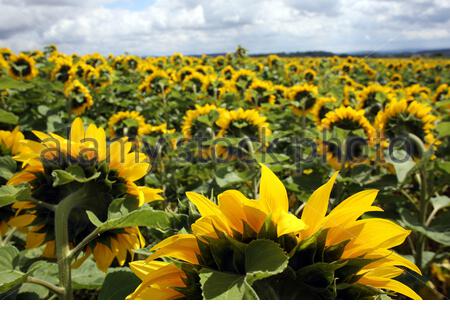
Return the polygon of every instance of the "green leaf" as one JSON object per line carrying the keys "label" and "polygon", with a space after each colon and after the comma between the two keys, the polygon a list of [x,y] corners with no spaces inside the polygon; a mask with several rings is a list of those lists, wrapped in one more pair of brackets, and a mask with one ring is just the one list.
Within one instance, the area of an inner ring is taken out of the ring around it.
{"label": "green leaf", "polygon": [[[395,159],[400,159],[395,161],[394,160],[387,157],[387,162],[391,163],[394,167],[398,182],[400,184],[404,182],[409,175],[412,170],[416,165],[416,164],[408,154],[403,150],[394,150],[393,153]],[[407,159],[403,161],[398,161],[403,159]]]}
{"label": "green leaf", "polygon": [[26,278],[26,274],[18,270],[15,270],[14,260],[18,257],[19,251],[13,246],[8,245],[4,247],[0,247],[0,293],[4,293],[8,291],[18,285],[24,282]]}
{"label": "green leaf", "polygon": [[118,228],[122,228],[134,226],[144,226],[165,229],[169,228],[171,224],[170,217],[166,212],[158,210],[154,210],[150,208],[142,208],[116,217],[108,220],[102,223],[93,212],[87,211],[88,218],[99,230],[99,232],[103,232],[109,230]]}
{"label": "green leaf", "polygon": [[430,227],[426,227],[422,225],[418,222],[416,218],[411,215],[401,211],[401,216],[403,224],[409,229],[419,233],[436,242],[450,247],[450,219],[448,219],[448,215],[443,214],[439,216],[435,219]]}
{"label": "green leaf", "polygon": [[250,284],[257,280],[269,277],[273,275],[281,273],[287,267],[289,259],[287,255],[279,245],[271,240],[260,239],[250,242],[245,251],[245,267],[247,275],[245,280]]}
{"label": "green leaf", "polygon": [[104,282],[106,275],[97,268],[95,262],[91,259],[87,259],[79,268],[73,269],[72,274],[72,285],[75,290],[84,289],[97,289],[101,288]]}
{"label": "green leaf", "polygon": [[[17,125],[18,123],[19,118],[14,114],[10,112],[0,109],[0,123],[2,123],[12,125]],[[1,82],[1,78],[0,80]]]}
{"label": "green leaf", "polygon": [[101,300],[122,300],[124,299],[135,290],[140,283],[140,281],[129,268],[113,268],[109,270],[99,294],[98,299]]}
{"label": "green leaf", "polygon": [[18,199],[26,199],[28,196],[30,191],[28,186],[24,186],[24,185],[16,187],[14,186],[9,185],[5,185],[0,187],[0,207],[6,206],[11,204],[13,203]]}
{"label": "green leaf", "polygon": [[64,170],[54,170],[52,173],[53,178],[55,179],[53,182],[53,187],[64,185],[70,183],[74,181],[81,183],[85,183],[95,179],[100,176],[101,172],[97,172],[90,177],[86,178],[84,172],[82,168],[78,166],[72,166]]}
{"label": "green leaf", "polygon": [[211,300],[211,299],[218,300],[255,300],[259,298],[251,286],[247,282],[244,275],[235,274],[213,271],[205,268],[200,274],[200,282],[204,299]]}
{"label": "green leaf", "polygon": [[4,77],[0,78],[0,90],[11,89],[21,90],[25,90],[33,87],[33,85],[27,83],[22,81],[19,81],[9,77]]}
{"label": "green leaf", "polygon": [[2,156],[4,157],[0,157],[0,177],[6,180],[9,180],[14,174],[17,168],[17,165],[15,161],[9,156]]}
{"label": "green leaf", "polygon": [[440,137],[445,137],[450,135],[450,122],[441,122],[437,125],[436,129]]}
{"label": "green leaf", "polygon": [[437,212],[438,211],[442,209],[450,206],[450,198],[446,196],[437,195],[437,196],[431,198],[430,201],[433,207],[433,210]]}

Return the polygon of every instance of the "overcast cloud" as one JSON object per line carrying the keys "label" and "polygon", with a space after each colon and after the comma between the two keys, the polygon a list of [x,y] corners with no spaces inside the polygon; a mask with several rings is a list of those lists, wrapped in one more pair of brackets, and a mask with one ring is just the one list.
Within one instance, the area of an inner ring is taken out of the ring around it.
{"label": "overcast cloud", "polygon": [[267,52],[322,50],[345,52],[369,50],[425,49],[450,47],[450,0],[303,0],[262,0],[258,1],[240,0],[158,0],[154,1],[132,0],[0,0],[0,45],[22,50],[41,48],[46,44],[55,43],[62,51],[70,53],[74,52],[129,53],[144,55],[158,55],[178,52],[193,54],[232,51],[240,43],[253,53]]}

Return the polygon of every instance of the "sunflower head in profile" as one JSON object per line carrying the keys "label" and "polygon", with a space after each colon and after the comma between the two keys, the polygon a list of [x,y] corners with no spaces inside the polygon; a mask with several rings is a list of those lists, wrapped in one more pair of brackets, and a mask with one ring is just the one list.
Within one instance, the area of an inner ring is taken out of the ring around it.
{"label": "sunflower head in profile", "polygon": [[207,90],[209,83],[209,78],[203,74],[195,71],[193,73],[185,77],[182,83],[183,90],[186,92],[195,93],[199,93],[204,92]]}
{"label": "sunflower head in profile", "polygon": [[124,71],[126,67],[125,60],[124,62],[125,58],[123,55],[118,55],[120,56],[116,56],[111,59],[111,64],[114,69],[120,71]]}
{"label": "sunflower head in profile", "polygon": [[230,80],[232,79],[235,72],[236,71],[232,66],[228,65],[220,71],[222,78],[223,76],[226,80]]}
{"label": "sunflower head in profile", "polygon": [[153,137],[161,137],[162,135],[173,134],[175,131],[175,129],[168,129],[167,124],[168,123],[162,123],[158,125],[146,124],[142,132],[143,135]]}
{"label": "sunflower head in profile", "polygon": [[245,92],[245,90],[249,88],[253,81],[256,77],[256,75],[253,71],[245,69],[241,69],[239,70],[234,72],[231,80],[234,84],[236,90],[241,93]]}
{"label": "sunflower head in profile", "polygon": [[[434,103],[446,100],[450,100],[450,89],[448,84],[444,83],[445,84],[442,84],[436,89],[433,99]],[[449,105],[450,107],[450,102]]]}
{"label": "sunflower head in profile", "polygon": [[336,169],[367,161],[367,154],[364,153],[364,149],[375,144],[376,133],[375,129],[364,115],[364,110],[356,110],[350,107],[343,106],[327,113],[320,123],[321,130],[331,132],[338,128],[346,131],[346,138],[342,144],[331,141],[324,141],[320,151],[326,155],[329,164]]}
{"label": "sunflower head in profile", "polygon": [[310,68],[307,69],[303,71],[303,76],[304,80],[310,83],[314,81],[315,80],[317,76],[317,72],[314,70]]}
{"label": "sunflower head in profile", "polygon": [[195,72],[195,69],[190,66],[186,66],[181,68],[177,71],[176,78],[177,82],[182,83],[186,78],[187,77],[191,75]]}
{"label": "sunflower head in profile", "polygon": [[390,78],[390,81],[393,82],[402,82],[403,80],[403,79],[402,75],[398,73],[394,73]]}
{"label": "sunflower head in profile", "polygon": [[38,74],[38,70],[34,59],[30,57],[23,53],[18,54],[20,55],[12,55],[9,60],[9,75],[15,79],[22,80],[31,80],[35,78]]}
{"label": "sunflower head in profile", "polygon": [[[406,99],[397,100],[395,98],[386,108],[377,115],[374,126],[378,131],[382,140],[382,146],[386,146],[389,140],[399,137],[406,137],[410,134],[416,135],[427,148],[435,148],[439,143],[438,139],[435,137],[434,133],[436,126],[437,117],[433,113],[432,107],[415,101],[408,103]],[[413,156],[421,156],[414,143],[411,143],[411,152]]]}
{"label": "sunflower head in profile", "polygon": [[[389,220],[377,218],[359,219],[364,213],[383,211],[373,204],[378,190],[366,190],[355,194],[328,210],[332,188],[337,176],[337,172],[310,196],[303,209],[301,218],[289,213],[288,195],[282,183],[271,170],[262,165],[262,171],[258,199],[252,200],[236,190],[229,190],[220,194],[216,203],[195,192],[188,192],[187,197],[195,205],[201,216],[191,227],[192,233],[174,235],[153,246],[147,260],[131,262],[130,268],[143,281],[127,299],[227,299],[227,288],[235,288],[241,295],[232,297],[239,299],[375,299],[384,294],[395,296],[399,294],[414,299],[421,299],[419,295],[401,281],[398,277],[407,272],[420,274],[420,270],[407,259],[394,252],[392,248],[402,244],[410,232]],[[219,286],[224,290],[210,290]]]}
{"label": "sunflower head in profile", "polygon": [[131,56],[126,56],[124,59],[124,63],[126,67],[127,70],[135,70],[139,69],[141,63],[141,59],[139,57],[129,55]]}
{"label": "sunflower head in profile", "polygon": [[165,71],[158,69],[144,79],[140,85],[139,90],[142,94],[147,95],[156,94],[158,95],[163,94],[167,94],[170,90],[170,77]]}
{"label": "sunflower head in profile", "polygon": [[290,62],[285,65],[285,70],[286,74],[292,75],[293,74],[297,74],[299,73],[301,69],[301,65],[299,63],[295,62]]}
{"label": "sunflower head in profile", "polygon": [[431,94],[431,90],[427,87],[423,86],[419,84],[415,84],[413,85],[405,88],[405,95],[408,102],[409,103],[413,102],[414,101],[420,101],[420,102],[429,100]]}
{"label": "sunflower head in profile", "polygon": [[115,138],[127,137],[129,141],[134,141],[144,135],[146,128],[146,124],[145,119],[139,112],[135,111],[120,111],[111,116],[108,122],[108,126],[109,134],[111,138]]}
{"label": "sunflower head in profile", "polygon": [[146,62],[141,63],[139,67],[139,70],[143,75],[148,76],[154,73],[154,72],[159,69],[156,66],[149,62],[145,61]]}
{"label": "sunflower head in profile", "polygon": [[[9,165],[4,167],[0,174],[0,187],[6,184],[9,178],[20,169],[20,164],[15,161],[13,157],[23,152],[27,152],[26,146],[21,143],[25,138],[18,128],[16,128],[12,131],[0,130],[0,158],[5,163],[9,163]],[[31,217],[28,215],[17,216],[14,209],[14,205],[3,207],[0,213],[0,236],[4,235],[10,227],[20,228],[28,224]]]}
{"label": "sunflower head in profile", "polygon": [[81,60],[82,61],[88,65],[89,65],[95,68],[96,67],[103,64],[108,64],[107,59],[106,61],[105,57],[98,53],[91,53],[93,54],[89,54],[82,57]]}
{"label": "sunflower head in profile", "polygon": [[85,112],[86,109],[90,109],[93,105],[93,99],[90,93],[88,88],[81,83],[81,82],[77,80],[73,80],[66,83],[64,90],[64,94],[70,101],[69,105],[70,109],[70,112],[76,115],[80,115]]}
{"label": "sunflower head in profile", "polygon": [[55,65],[53,69],[51,74],[51,78],[56,81],[61,81],[59,82],[65,83],[70,80],[72,75],[71,70],[73,66],[72,63],[73,62],[69,59],[60,58],[56,60]]}
{"label": "sunflower head in profile", "polygon": [[344,92],[342,104],[345,106],[347,106],[356,107],[356,106],[358,102],[358,95],[356,90],[351,86],[344,86],[344,89],[343,94]]}
{"label": "sunflower head in profile", "polygon": [[72,78],[76,79],[76,78],[80,79],[84,79],[87,72],[87,70],[91,70],[93,68],[82,61],[79,61],[74,64],[70,71],[71,75]]}
{"label": "sunflower head in profile", "polygon": [[313,116],[315,122],[317,126],[320,126],[322,119],[324,119],[326,114],[334,109],[335,109],[335,105],[337,101],[336,98],[332,97],[322,97],[318,98],[316,103],[314,107],[311,112]]}
{"label": "sunflower head in profile", "polygon": [[378,84],[371,84],[359,92],[358,97],[358,102],[357,109],[361,109],[365,110],[365,116],[371,121],[373,121],[378,113],[385,108],[388,103],[396,96],[393,91],[390,87],[382,86]]}
{"label": "sunflower head in profile", "polygon": [[203,106],[197,105],[196,104],[195,109],[187,111],[183,119],[181,128],[183,135],[183,137],[187,140],[207,138],[210,139],[214,138],[220,128],[217,124],[220,118],[223,117],[227,110],[216,106],[211,104],[207,104]]}
{"label": "sunflower head in profile", "polygon": [[274,104],[276,100],[276,96],[273,93],[273,85],[270,81],[266,81],[257,79],[256,78],[245,92],[245,100],[253,105],[252,106],[258,107],[264,104]]}
{"label": "sunflower head in profile", "polygon": [[98,90],[102,88],[104,88],[112,84],[113,80],[113,69],[108,65],[103,64],[93,69],[89,68],[89,72],[86,72],[85,77],[86,81],[90,87],[94,90]]}
{"label": "sunflower head in profile", "polygon": [[5,61],[9,61],[10,59],[13,55],[13,53],[11,49],[7,48],[0,48],[0,55]]}
{"label": "sunflower head in profile", "polygon": [[273,88],[273,95],[275,96],[275,100],[274,103],[277,104],[281,104],[282,102],[282,100],[286,99],[288,96],[288,89],[286,86],[282,85],[274,85]]}
{"label": "sunflower head in profile", "polygon": [[[121,201],[132,210],[152,201],[161,199],[160,190],[137,185],[136,182],[145,176],[150,167],[145,155],[137,152],[131,152],[132,144],[124,138],[108,144],[104,130],[91,123],[86,130],[80,117],[73,120],[68,139],[53,133],[34,132],[39,141],[22,141],[30,151],[21,153],[14,158],[25,166],[7,182],[11,185],[29,184],[31,188],[31,198],[35,202],[15,202],[20,211],[34,216],[27,234],[26,244],[29,249],[45,245],[44,256],[53,257],[55,248],[54,213],[50,207],[57,205],[67,197],[77,196],[77,200],[69,216],[69,241],[72,246],[77,244],[96,228],[89,220],[85,210],[90,210],[101,221],[105,221],[108,216],[109,206]],[[105,272],[115,259],[122,266],[134,250],[143,246],[143,239],[138,228],[131,227],[108,231],[94,240],[84,248],[85,256],[93,254],[98,267]]]}
{"label": "sunflower head in profile", "polygon": [[283,65],[283,61],[282,60],[279,56],[275,55],[269,55],[267,58],[267,62],[270,68],[272,69],[281,67]]}
{"label": "sunflower head in profile", "polygon": [[293,105],[292,106],[292,110],[296,115],[300,115],[308,113],[313,109],[317,101],[318,92],[318,88],[315,86],[307,84],[301,84],[290,87],[288,90],[288,98],[292,101]]}
{"label": "sunflower head in profile", "polygon": [[266,117],[260,115],[260,113],[255,109],[249,109],[245,110],[239,107],[239,109],[226,112],[222,114],[216,123],[220,127],[217,137],[219,137],[216,149],[217,154],[221,157],[230,159],[231,160],[242,157],[246,157],[248,153],[253,153],[255,142],[262,148],[264,148],[268,146],[271,133],[270,127]]}
{"label": "sunflower head in profile", "polygon": [[171,65],[176,66],[181,66],[184,62],[185,61],[185,57],[180,53],[174,53],[169,59]]}

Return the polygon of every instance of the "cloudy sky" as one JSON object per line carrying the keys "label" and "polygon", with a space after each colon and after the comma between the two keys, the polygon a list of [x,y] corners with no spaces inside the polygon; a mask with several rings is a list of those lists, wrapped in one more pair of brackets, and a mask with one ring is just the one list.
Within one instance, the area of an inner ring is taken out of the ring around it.
{"label": "cloudy sky", "polygon": [[237,45],[241,44],[253,53],[292,51],[325,50],[340,52],[409,49],[426,49],[450,47],[450,0],[242,0],[40,0],[0,0],[0,45],[19,50],[35,49],[54,42],[63,51],[68,53],[77,52],[81,53],[96,52],[116,54],[126,52],[143,55],[161,55],[179,52],[186,54],[212,53],[233,51]]}

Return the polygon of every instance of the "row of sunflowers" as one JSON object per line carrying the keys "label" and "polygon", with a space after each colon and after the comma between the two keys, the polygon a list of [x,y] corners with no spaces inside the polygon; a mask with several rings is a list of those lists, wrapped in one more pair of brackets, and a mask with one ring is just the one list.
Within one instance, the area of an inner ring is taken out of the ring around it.
{"label": "row of sunflowers", "polygon": [[4,299],[443,299],[448,296],[450,281],[449,247],[450,243],[450,144],[450,60],[441,58],[362,58],[358,57],[288,58],[276,56],[250,57],[244,48],[223,56],[188,57],[178,53],[168,57],[140,57],[131,55],[65,54],[52,45],[43,50],[15,53],[6,47],[0,50],[0,297]]}

